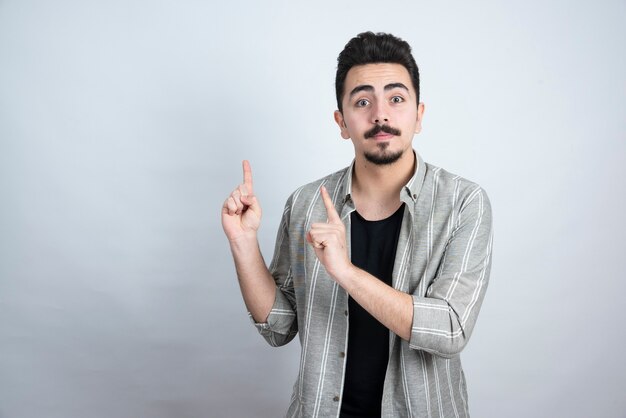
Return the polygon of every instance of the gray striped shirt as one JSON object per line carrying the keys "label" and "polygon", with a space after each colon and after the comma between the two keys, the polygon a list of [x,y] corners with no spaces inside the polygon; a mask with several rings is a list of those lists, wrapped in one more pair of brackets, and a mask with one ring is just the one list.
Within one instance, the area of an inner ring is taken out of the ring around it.
{"label": "gray striped shirt", "polygon": [[[389,361],[385,378],[382,405],[382,417],[468,417],[467,389],[459,355],[471,335],[487,286],[491,264],[492,230],[491,207],[485,191],[476,184],[423,161],[417,153],[417,170],[401,192],[400,200],[406,204],[393,272],[393,287],[413,296],[413,320],[410,341],[406,341],[389,332]],[[304,236],[313,222],[325,222],[328,217],[319,191],[322,184],[328,189],[337,210],[346,225],[347,241],[350,249],[350,213],[356,210],[350,196],[353,165],[300,188],[288,198],[278,232],[275,253],[269,269],[277,284],[276,298],[266,323],[256,324],[262,336],[273,346],[285,345],[298,334],[302,349],[299,373],[287,413],[287,417],[337,417],[340,409],[348,336],[348,295],[327,273]]]}

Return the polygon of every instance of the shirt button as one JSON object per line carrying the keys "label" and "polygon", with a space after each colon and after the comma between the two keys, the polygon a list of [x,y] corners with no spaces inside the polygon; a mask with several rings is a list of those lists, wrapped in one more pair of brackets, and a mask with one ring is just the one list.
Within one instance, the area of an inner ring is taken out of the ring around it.
{"label": "shirt button", "polygon": [[344,313],[345,316],[348,316],[348,310],[345,310]]}
{"label": "shirt button", "polygon": [[345,356],[345,352],[340,352],[340,357],[344,358]]}
{"label": "shirt button", "polygon": [[335,396],[333,399],[333,401],[338,402],[340,398],[338,397],[340,396]]}

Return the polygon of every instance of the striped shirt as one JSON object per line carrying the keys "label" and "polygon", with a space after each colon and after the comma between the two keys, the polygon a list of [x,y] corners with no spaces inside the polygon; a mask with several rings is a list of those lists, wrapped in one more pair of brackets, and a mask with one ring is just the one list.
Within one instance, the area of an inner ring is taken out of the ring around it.
{"label": "striped shirt", "polygon": [[[392,280],[394,288],[413,296],[413,319],[410,340],[406,341],[389,331],[389,359],[384,384],[382,407],[382,417],[469,417],[466,384],[460,360],[460,353],[471,335],[486,291],[491,263],[492,235],[491,207],[485,191],[477,184],[427,163],[416,153],[417,163],[414,175],[401,191],[400,200],[406,204],[396,254]],[[349,167],[297,189],[287,200],[279,229],[270,271],[277,284],[275,301],[266,322],[255,324],[262,336],[273,346],[285,345],[298,334],[302,348],[299,372],[286,417],[337,417],[340,410],[348,337],[348,295],[326,272],[305,237],[312,223],[326,221],[327,215],[320,193],[320,186],[326,186],[346,227],[348,252],[350,247],[350,215],[355,209],[351,196],[353,162]]]}

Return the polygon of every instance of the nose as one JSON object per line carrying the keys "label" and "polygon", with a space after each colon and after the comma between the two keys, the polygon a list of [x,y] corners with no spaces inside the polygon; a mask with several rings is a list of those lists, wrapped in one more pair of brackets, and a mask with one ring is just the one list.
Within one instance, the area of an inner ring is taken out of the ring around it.
{"label": "nose", "polygon": [[372,117],[373,123],[378,124],[386,124],[389,122],[389,118],[388,111],[384,102],[385,101],[379,101],[377,105],[373,109]]}

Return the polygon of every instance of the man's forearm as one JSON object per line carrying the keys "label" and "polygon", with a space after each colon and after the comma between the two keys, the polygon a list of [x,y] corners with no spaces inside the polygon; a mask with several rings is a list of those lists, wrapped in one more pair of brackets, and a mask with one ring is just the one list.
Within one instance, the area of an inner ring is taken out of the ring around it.
{"label": "man's forearm", "polygon": [[355,301],[385,326],[405,340],[410,340],[413,317],[413,300],[411,295],[395,289],[363,270],[353,266],[336,280],[342,286]]}
{"label": "man's forearm", "polygon": [[409,341],[411,336],[413,316],[413,302],[411,296],[395,289],[365,271],[358,268],[351,263],[348,257],[345,226],[335,208],[332,200],[326,188],[322,186],[320,191],[328,217],[327,223],[313,223],[305,238],[313,248],[317,257],[337,283],[344,288],[355,301],[385,326],[405,340]]}
{"label": "man's forearm", "polygon": [[241,239],[234,242],[230,242],[230,246],[236,269],[240,287],[245,304],[255,321],[261,323],[266,321],[275,300],[276,285],[262,257],[256,236],[252,239]]}

